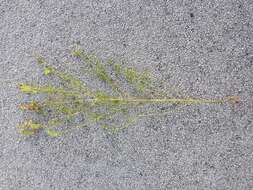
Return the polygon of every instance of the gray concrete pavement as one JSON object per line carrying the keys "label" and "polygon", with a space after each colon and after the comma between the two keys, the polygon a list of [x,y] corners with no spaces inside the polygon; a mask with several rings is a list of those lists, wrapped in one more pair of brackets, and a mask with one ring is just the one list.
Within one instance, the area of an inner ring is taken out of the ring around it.
{"label": "gray concrete pavement", "polygon": [[[189,190],[253,190],[253,99],[253,0],[156,0],[103,0],[0,0],[0,122],[0,190],[44,190],[59,189],[74,190],[80,189],[91,190]],[[45,56],[51,63],[71,65],[72,60],[68,54],[69,50],[75,44],[79,44],[87,50],[96,52],[102,58],[114,57],[121,60],[125,60],[127,64],[150,70],[156,76],[178,87],[191,96],[207,98],[218,98],[231,95],[239,95],[243,102],[233,107],[229,105],[211,105],[187,106],[180,113],[174,113],[168,116],[159,118],[150,118],[146,121],[142,121],[117,136],[108,136],[102,130],[93,128],[74,131],[70,134],[57,139],[52,139],[42,135],[23,141],[18,140],[19,136],[16,132],[15,126],[24,116],[17,108],[18,104],[29,97],[20,95],[16,87],[19,82],[37,81],[40,75],[31,55],[37,53]]]}

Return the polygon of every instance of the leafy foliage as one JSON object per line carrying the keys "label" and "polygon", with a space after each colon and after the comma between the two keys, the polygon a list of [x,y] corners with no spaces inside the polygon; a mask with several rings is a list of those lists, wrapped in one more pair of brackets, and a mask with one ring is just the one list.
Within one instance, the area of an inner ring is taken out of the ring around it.
{"label": "leafy foliage", "polygon": [[[34,100],[22,104],[18,107],[24,111],[29,111],[41,115],[41,121],[26,120],[17,126],[20,133],[27,136],[35,135],[40,131],[44,131],[49,137],[58,137],[71,129],[94,125],[99,126],[103,129],[111,133],[117,132],[128,127],[134,123],[140,118],[149,116],[170,113],[164,112],[154,111],[156,105],[173,104],[185,104],[189,105],[193,104],[222,103],[226,101],[238,102],[240,100],[235,96],[218,100],[199,99],[189,98],[182,98],[174,97],[158,88],[152,76],[146,71],[139,71],[133,67],[124,67],[121,63],[116,63],[111,60],[104,63],[94,55],[87,53],[82,50],[76,50],[71,53],[78,60],[80,64],[84,64],[89,70],[84,70],[86,75],[91,77],[94,81],[97,77],[97,82],[104,83],[107,89],[98,89],[87,84],[74,75],[66,72],[61,71],[48,63],[40,56],[37,57],[37,62],[43,69],[44,76],[48,78],[49,82],[56,79],[60,81],[60,86],[55,86],[51,84],[42,86],[36,85],[31,85],[22,83],[17,86],[23,93],[36,95],[37,94],[44,94],[43,99],[39,102]],[[121,89],[128,89],[127,92]]]}

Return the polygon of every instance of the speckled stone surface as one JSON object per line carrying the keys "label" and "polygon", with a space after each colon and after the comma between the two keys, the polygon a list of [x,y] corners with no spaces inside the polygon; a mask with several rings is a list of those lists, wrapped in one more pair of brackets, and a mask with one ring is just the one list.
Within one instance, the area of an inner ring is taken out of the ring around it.
{"label": "speckled stone surface", "polygon": [[[79,189],[92,190],[197,190],[253,190],[253,122],[253,0],[247,0],[138,0],[32,0],[0,0],[0,146],[0,190],[75,190]],[[88,51],[93,51],[103,58],[111,57],[126,61],[126,64],[148,69],[157,77],[183,90],[189,96],[208,98],[219,98],[231,95],[239,95],[242,101],[235,106],[226,105],[209,105],[187,106],[180,111],[164,117],[152,118],[139,122],[125,131],[115,136],[108,136],[101,129],[95,128],[74,131],[70,134],[54,139],[42,135],[22,141],[18,140],[20,136],[16,132],[15,125],[23,119],[23,114],[17,109],[17,105],[28,97],[20,94],[15,86],[20,82],[38,81],[40,75],[39,69],[34,63],[33,54],[41,54],[52,63],[70,65],[73,61],[69,55],[69,51],[74,44],[78,44]]]}

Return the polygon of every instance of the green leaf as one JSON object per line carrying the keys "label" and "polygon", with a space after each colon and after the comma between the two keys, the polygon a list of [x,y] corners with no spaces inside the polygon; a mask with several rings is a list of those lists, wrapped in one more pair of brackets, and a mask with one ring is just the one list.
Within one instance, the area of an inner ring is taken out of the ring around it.
{"label": "green leaf", "polygon": [[106,70],[106,68],[103,64],[99,63],[97,63],[95,67],[95,70],[96,74],[100,80],[107,82],[109,82],[110,84],[111,80],[111,79],[109,75]]}
{"label": "green leaf", "polygon": [[107,125],[102,125],[101,128],[104,129],[108,129],[110,127]]}
{"label": "green leaf", "polygon": [[91,119],[96,122],[101,121],[99,120],[105,119],[107,115],[103,113],[99,114],[100,113],[90,112],[89,115],[90,119]]}
{"label": "green leaf", "polygon": [[115,64],[113,67],[114,73],[115,71],[116,76],[119,76],[121,73],[122,68],[120,64]]}
{"label": "green leaf", "polygon": [[144,71],[144,73],[143,71],[139,77],[137,85],[137,87],[139,91],[144,92],[145,89],[148,88],[149,85],[151,81],[150,77],[148,72]]}
{"label": "green leaf", "polygon": [[57,132],[57,131],[51,129],[47,129],[46,132],[50,137],[57,137],[61,136],[62,133],[61,132]]}
{"label": "green leaf", "polygon": [[30,126],[31,129],[38,129],[42,128],[42,125],[37,123],[32,123]]}
{"label": "green leaf", "polygon": [[20,132],[21,134],[29,136],[34,135],[35,132],[32,130],[21,130]]}
{"label": "green leaf", "polygon": [[52,119],[48,121],[48,125],[53,126],[54,126],[58,125],[62,123],[59,119]]}
{"label": "green leaf", "polygon": [[45,59],[41,56],[37,56],[39,57],[36,57],[37,63],[40,64],[45,64],[46,63]]}
{"label": "green leaf", "polygon": [[74,50],[73,52],[72,50],[72,55],[76,57],[81,57],[82,53],[82,50]]}
{"label": "green leaf", "polygon": [[23,84],[19,84],[18,87],[22,92],[30,94],[34,93],[38,93],[38,88],[36,87],[30,86],[32,85]]}
{"label": "green leaf", "polygon": [[125,70],[125,74],[124,72],[126,78],[128,82],[132,84],[132,83],[136,82],[137,78],[138,78],[138,74],[135,68],[131,67],[130,68],[126,68]]}
{"label": "green leaf", "polygon": [[51,67],[45,67],[44,72],[44,73],[46,76],[49,75],[49,74],[54,72],[54,69]]}
{"label": "green leaf", "polygon": [[109,96],[104,93],[105,92],[100,91],[96,91],[95,95],[96,99],[101,100],[99,101],[107,99]]}

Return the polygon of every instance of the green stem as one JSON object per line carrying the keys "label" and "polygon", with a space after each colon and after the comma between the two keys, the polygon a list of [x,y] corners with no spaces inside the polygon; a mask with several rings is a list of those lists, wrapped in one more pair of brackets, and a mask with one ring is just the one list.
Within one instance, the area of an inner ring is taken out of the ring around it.
{"label": "green stem", "polygon": [[220,99],[216,100],[206,99],[196,99],[188,98],[184,99],[178,98],[172,98],[156,99],[132,98],[124,98],[126,99],[118,98],[112,98],[108,97],[110,98],[97,99],[99,98],[92,99],[89,101],[96,102],[111,102],[128,103],[134,102],[143,103],[169,103],[188,104],[192,104],[215,103],[222,103],[225,101]]}

